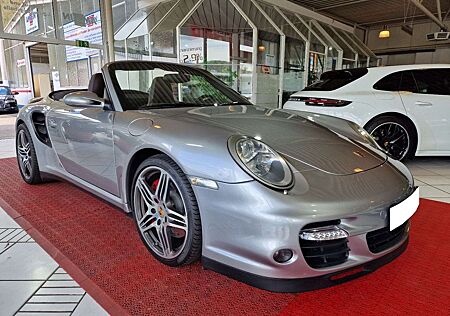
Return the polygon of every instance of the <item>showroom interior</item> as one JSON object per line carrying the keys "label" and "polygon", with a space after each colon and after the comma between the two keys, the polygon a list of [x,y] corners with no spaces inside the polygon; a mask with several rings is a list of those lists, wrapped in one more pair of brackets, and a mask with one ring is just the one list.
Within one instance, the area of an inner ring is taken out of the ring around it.
{"label": "showroom interior", "polygon": [[0,0],[0,315],[192,315],[415,314],[449,315],[450,311],[450,239],[446,231],[450,221],[450,0]]}

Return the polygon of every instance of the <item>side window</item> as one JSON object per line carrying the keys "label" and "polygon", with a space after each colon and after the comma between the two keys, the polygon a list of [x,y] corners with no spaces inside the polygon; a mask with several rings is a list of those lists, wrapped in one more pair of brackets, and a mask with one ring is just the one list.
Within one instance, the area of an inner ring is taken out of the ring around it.
{"label": "side window", "polygon": [[425,69],[423,70],[418,70],[412,71],[418,87],[418,93],[425,94],[450,95],[450,69]]}
{"label": "side window", "polygon": [[378,82],[372,87],[377,90],[397,92],[395,91],[402,91],[417,92],[417,86],[411,71],[399,71],[401,72],[396,72],[388,75],[378,81]]}
{"label": "side window", "polygon": [[406,91],[410,92],[417,93],[417,87],[416,82],[411,71],[405,71],[401,73],[403,74],[402,75],[399,90],[400,91]]}
{"label": "side window", "polygon": [[399,91],[399,86],[401,81],[402,73],[403,72],[397,72],[388,75],[381,79],[377,82],[374,84],[373,88],[377,90],[388,91]]}

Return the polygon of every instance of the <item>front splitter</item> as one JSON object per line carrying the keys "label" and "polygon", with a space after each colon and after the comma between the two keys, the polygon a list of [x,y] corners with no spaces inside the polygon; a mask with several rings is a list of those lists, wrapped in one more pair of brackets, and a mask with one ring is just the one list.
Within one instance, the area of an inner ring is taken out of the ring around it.
{"label": "front splitter", "polygon": [[397,248],[391,252],[381,257],[363,264],[336,272],[315,277],[307,278],[289,279],[271,278],[258,275],[235,268],[202,256],[202,263],[205,268],[219,273],[252,286],[273,292],[292,293],[297,293],[321,289],[341,284],[350,281],[368,274],[389,263],[398,257],[406,250],[409,241],[409,237]]}

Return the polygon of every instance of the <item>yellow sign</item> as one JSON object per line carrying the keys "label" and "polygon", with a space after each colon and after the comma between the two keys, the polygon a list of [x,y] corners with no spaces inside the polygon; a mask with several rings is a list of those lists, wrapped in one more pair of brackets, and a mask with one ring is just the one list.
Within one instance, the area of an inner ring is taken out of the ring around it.
{"label": "yellow sign", "polygon": [[18,10],[22,3],[22,1],[18,0],[0,0],[1,4],[3,24],[6,27]]}

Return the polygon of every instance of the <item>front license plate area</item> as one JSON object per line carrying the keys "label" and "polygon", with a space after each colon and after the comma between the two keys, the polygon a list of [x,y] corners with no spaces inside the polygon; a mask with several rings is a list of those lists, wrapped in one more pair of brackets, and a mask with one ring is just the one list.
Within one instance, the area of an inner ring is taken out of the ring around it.
{"label": "front license plate area", "polygon": [[416,188],[414,192],[408,198],[396,205],[390,208],[389,213],[389,227],[391,231],[400,226],[404,223],[417,211],[419,204],[419,188]]}

